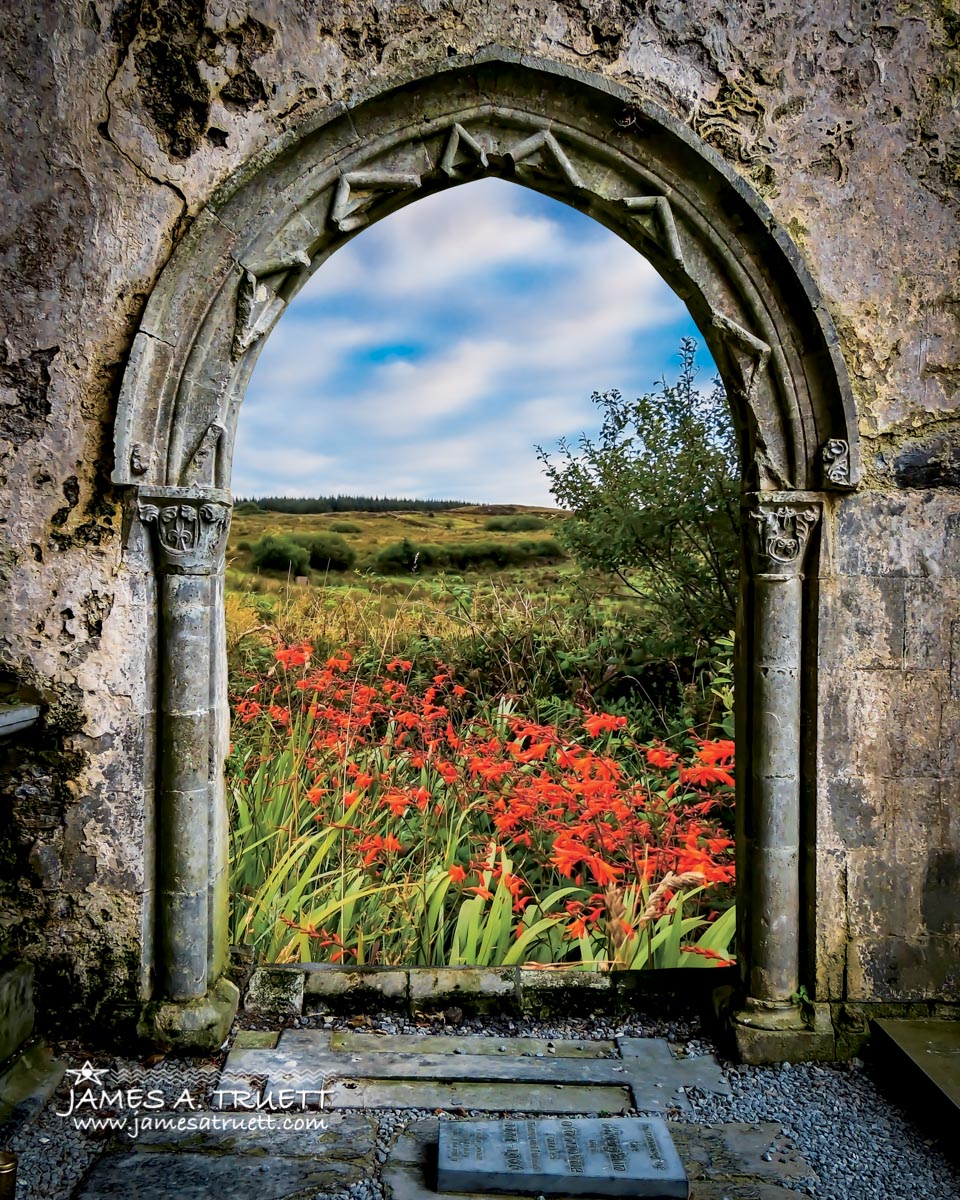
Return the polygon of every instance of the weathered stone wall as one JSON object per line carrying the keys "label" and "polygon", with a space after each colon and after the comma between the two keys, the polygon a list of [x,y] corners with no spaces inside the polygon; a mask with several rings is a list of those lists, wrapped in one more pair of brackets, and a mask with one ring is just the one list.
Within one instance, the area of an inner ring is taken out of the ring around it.
{"label": "weathered stone wall", "polygon": [[502,56],[538,55],[615,80],[660,103],[718,151],[757,189],[798,244],[839,330],[864,435],[865,486],[825,515],[820,543],[819,694],[807,699],[817,730],[817,780],[808,790],[809,835],[818,845],[807,896],[816,921],[815,986],[833,998],[960,998],[959,815],[956,765],[960,714],[957,520],[960,513],[958,208],[960,204],[960,21],[954,8],[921,0],[910,4],[597,0],[548,0],[529,6],[486,0],[325,4],[293,0],[10,0],[0,27],[4,163],[0,303],[0,476],[6,499],[0,534],[0,687],[44,700],[45,722],[23,745],[5,749],[0,818],[3,940],[37,963],[42,1006],[130,1012],[149,982],[152,886],[154,664],[149,651],[152,577],[109,478],[116,391],[143,305],[174,245],[217,187],[280,135],[329,105],[499,44]]}

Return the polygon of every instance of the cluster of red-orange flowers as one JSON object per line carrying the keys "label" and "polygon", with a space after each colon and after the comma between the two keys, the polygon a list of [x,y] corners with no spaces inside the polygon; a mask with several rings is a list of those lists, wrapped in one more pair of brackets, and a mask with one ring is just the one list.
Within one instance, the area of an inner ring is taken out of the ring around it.
{"label": "cluster of red-orange flowers", "polygon": [[[731,885],[734,879],[733,844],[719,817],[733,804],[734,743],[690,738],[681,749],[634,743],[624,716],[583,712],[581,724],[585,736],[517,716],[479,719],[474,703],[446,666],[438,664],[429,682],[413,683],[413,661],[393,658],[380,673],[358,671],[348,650],[314,663],[312,648],[306,644],[278,649],[272,677],[257,679],[234,705],[240,726],[268,720],[280,739],[291,736],[291,726],[307,721],[302,764],[306,799],[316,807],[315,819],[333,823],[350,808],[357,855],[365,868],[383,871],[418,848],[430,822],[469,808],[473,841],[471,861],[457,861],[448,868],[453,884],[486,898],[501,877],[520,915],[541,888],[567,879],[578,887],[599,889],[642,881],[654,886],[669,873],[697,873],[707,885]],[[568,935],[575,939],[602,918],[602,894],[570,903]],[[499,861],[502,847],[515,867],[504,876]]]}

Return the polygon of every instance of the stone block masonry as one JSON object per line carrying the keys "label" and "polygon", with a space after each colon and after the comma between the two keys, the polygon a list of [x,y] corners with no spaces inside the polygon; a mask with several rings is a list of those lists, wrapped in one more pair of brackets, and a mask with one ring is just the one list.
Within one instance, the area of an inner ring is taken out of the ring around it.
{"label": "stone block masonry", "polygon": [[[365,225],[430,191],[496,173],[592,210],[653,262],[687,302],[723,372],[742,433],[744,489],[778,567],[764,570],[752,545],[740,635],[741,955],[753,1029],[798,1021],[794,987],[832,1005],[957,1004],[960,731],[958,237],[957,28],[944,6],[923,1],[907,13],[805,3],[787,13],[695,0],[676,11],[549,0],[534,11],[472,0],[453,8],[344,1],[318,15],[298,0],[225,6],[106,0],[75,8],[17,0],[0,35],[5,180],[0,233],[0,489],[0,695],[40,709],[39,721],[0,747],[0,924],[4,952],[34,964],[40,1021],[132,1032],[150,1001],[154,1032],[189,1040],[187,1025],[213,1039],[236,1000],[220,982],[226,958],[222,761],[226,732],[219,617],[222,594],[216,550],[198,573],[169,557],[229,506],[230,455],[237,411],[255,352],[315,264]],[[193,672],[174,672],[177,650],[205,642],[210,651]]]}

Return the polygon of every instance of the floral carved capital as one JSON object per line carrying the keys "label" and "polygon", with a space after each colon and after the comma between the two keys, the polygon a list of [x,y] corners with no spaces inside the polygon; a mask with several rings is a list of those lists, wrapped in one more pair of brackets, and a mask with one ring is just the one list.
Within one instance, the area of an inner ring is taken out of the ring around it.
{"label": "floral carved capital", "polygon": [[803,502],[780,502],[760,505],[750,513],[752,555],[755,573],[788,577],[801,574],[807,544],[820,515],[818,506]]}
{"label": "floral carved capital", "polygon": [[153,528],[161,570],[175,574],[213,574],[222,567],[231,511],[230,503],[202,495],[174,494],[175,489],[169,489],[169,494],[157,495],[141,494],[138,504],[139,520]]}

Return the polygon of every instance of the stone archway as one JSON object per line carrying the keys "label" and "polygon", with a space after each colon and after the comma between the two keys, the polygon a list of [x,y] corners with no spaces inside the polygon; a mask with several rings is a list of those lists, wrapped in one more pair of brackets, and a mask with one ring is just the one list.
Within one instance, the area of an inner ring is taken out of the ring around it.
{"label": "stone archway", "polygon": [[738,860],[741,866],[739,939],[746,997],[740,1025],[757,1038],[802,1028],[792,997],[800,983],[804,908],[800,788],[812,733],[801,722],[802,676],[815,673],[815,606],[804,586],[804,560],[829,495],[857,486],[859,457],[854,409],[835,331],[795,247],[744,181],[666,112],[605,81],[538,62],[505,62],[492,57],[333,108],[280,141],[222,189],[193,224],[150,297],[126,370],[117,417],[115,483],[129,486],[136,520],[153,530],[160,673],[159,682],[156,987],[140,1027],[150,1036],[187,1046],[226,1026],[236,1005],[235,989],[221,978],[226,960],[226,819],[221,776],[227,730],[223,636],[223,552],[230,512],[229,473],[239,407],[260,346],[292,297],[326,258],[364,227],[424,195],[491,174],[515,180],[589,213],[646,256],[689,307],[724,377],[739,437],[745,514],[738,667],[738,746],[751,771],[738,779]]}

